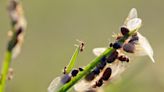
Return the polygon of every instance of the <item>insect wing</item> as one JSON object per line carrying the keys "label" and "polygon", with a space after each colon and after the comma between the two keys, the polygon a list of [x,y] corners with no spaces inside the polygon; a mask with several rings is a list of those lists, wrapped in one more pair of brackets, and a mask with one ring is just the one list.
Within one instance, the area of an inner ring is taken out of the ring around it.
{"label": "insect wing", "polygon": [[92,88],[91,83],[92,82],[87,82],[87,81],[83,79],[83,80],[80,81],[74,85],[74,88],[76,92],[86,92]]}
{"label": "insect wing", "polygon": [[139,18],[135,18],[130,20],[127,22],[127,28],[130,30],[128,31],[132,31],[140,28],[142,23],[142,20]]}
{"label": "insect wing", "polygon": [[57,92],[62,85],[61,81],[61,77],[56,77],[50,84],[48,88],[48,92]]}
{"label": "insect wing", "polygon": [[125,70],[127,66],[127,62],[122,62],[118,60],[117,60],[112,64],[110,66],[111,70],[112,68],[112,73],[110,78],[110,82],[111,81],[114,79],[118,78],[123,71],[124,73],[124,69]]}
{"label": "insect wing", "polygon": [[130,20],[138,17],[137,12],[138,11],[134,8],[132,8],[129,13],[128,16],[125,21],[124,24],[126,27],[127,22]]}
{"label": "insect wing", "polygon": [[146,38],[139,33],[137,33],[139,37],[139,41],[137,46],[136,44],[136,49],[135,54],[142,56],[148,55],[150,59],[151,59],[154,64],[155,62],[155,61],[153,57],[153,50],[150,44]]}
{"label": "insect wing", "polygon": [[102,54],[107,48],[94,48],[93,51],[94,55],[98,56]]}

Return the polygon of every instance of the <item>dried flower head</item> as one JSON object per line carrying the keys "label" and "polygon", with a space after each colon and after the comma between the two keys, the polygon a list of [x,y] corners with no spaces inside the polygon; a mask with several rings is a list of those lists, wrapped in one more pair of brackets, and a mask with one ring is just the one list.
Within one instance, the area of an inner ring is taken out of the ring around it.
{"label": "dried flower head", "polygon": [[13,54],[13,58],[14,58],[20,53],[22,44],[23,42],[24,36],[24,32],[26,29],[26,25],[27,25],[26,21],[24,17],[23,10],[22,6],[20,2],[17,1],[19,0],[10,0],[8,7],[8,10],[12,25],[12,31],[9,32],[10,41],[9,41],[8,45],[8,49],[10,52],[11,50]]}

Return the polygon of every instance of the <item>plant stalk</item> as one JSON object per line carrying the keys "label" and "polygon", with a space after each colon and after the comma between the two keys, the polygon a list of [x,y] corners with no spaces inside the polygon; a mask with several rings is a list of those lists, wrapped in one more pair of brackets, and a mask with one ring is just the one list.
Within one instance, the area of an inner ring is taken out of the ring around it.
{"label": "plant stalk", "polygon": [[12,54],[11,51],[6,51],[5,57],[3,62],[1,71],[0,82],[0,92],[3,92],[5,88],[7,77],[10,64],[12,58]]}

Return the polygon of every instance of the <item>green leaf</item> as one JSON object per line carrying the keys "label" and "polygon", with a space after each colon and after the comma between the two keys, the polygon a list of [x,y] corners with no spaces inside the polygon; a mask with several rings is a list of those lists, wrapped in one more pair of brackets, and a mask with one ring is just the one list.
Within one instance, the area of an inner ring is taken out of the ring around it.
{"label": "green leaf", "polygon": [[80,50],[80,46],[76,46],[78,47],[75,49],[74,53],[71,58],[69,63],[66,68],[65,73],[66,71],[66,74],[70,73],[74,66],[78,55]]}

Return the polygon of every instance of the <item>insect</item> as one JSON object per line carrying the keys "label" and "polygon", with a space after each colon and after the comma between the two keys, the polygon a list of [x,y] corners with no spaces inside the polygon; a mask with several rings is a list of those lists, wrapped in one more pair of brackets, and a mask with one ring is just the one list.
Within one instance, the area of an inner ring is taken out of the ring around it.
{"label": "insect", "polygon": [[73,69],[71,72],[71,76],[74,77],[81,71],[83,71],[83,68],[79,68],[77,69]]}
{"label": "insect", "polygon": [[[83,71],[83,68],[79,68],[77,69],[73,69],[70,74],[67,74],[63,72],[63,75],[61,76],[56,77],[50,84],[48,88],[48,92],[57,92],[61,86],[69,82],[70,80],[71,82],[71,78],[76,76],[80,71]],[[64,69],[65,69],[65,68],[64,67]]]}
{"label": "insect", "polygon": [[67,83],[71,80],[71,76],[67,74],[64,74],[64,75],[57,77],[51,82],[48,88],[48,92],[57,92],[61,86]]}

